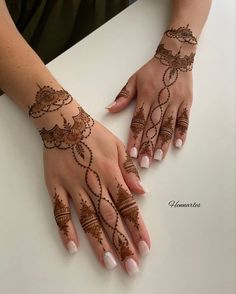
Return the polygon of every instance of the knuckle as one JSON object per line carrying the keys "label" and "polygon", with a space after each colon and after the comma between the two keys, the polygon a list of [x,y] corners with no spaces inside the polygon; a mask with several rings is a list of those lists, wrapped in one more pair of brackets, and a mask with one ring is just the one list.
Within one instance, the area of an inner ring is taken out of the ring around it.
{"label": "knuckle", "polygon": [[110,202],[106,202],[104,201],[101,205],[100,209],[100,213],[103,219],[110,224],[114,224],[116,222],[118,213],[116,208],[111,205]]}

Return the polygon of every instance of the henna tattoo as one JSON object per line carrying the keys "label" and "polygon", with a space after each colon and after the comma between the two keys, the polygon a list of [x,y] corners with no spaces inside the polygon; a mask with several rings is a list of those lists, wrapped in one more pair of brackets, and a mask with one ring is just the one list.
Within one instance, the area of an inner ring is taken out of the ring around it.
{"label": "henna tattoo", "polygon": [[82,199],[81,200],[81,204],[80,221],[85,233],[89,234],[96,239],[102,246],[102,240],[103,242],[102,235],[102,228],[96,212],[93,206],[88,205],[87,201]]}
{"label": "henna tattoo", "polygon": [[[130,249],[128,240],[124,234],[117,228],[120,221],[119,214],[113,202],[106,198],[103,194],[103,192],[101,180],[97,172],[93,168],[93,153],[90,147],[86,144],[86,140],[90,135],[95,122],[80,106],[78,115],[72,117],[73,124],[70,124],[64,117],[63,129],[56,125],[51,129],[47,130],[44,128],[40,130],[40,134],[44,143],[45,148],[50,149],[55,148],[65,150],[70,150],[75,161],[78,166],[84,169],[85,182],[89,191],[95,197],[93,198],[99,218],[103,225],[110,231],[111,239],[113,245],[122,261],[128,256],[133,255],[133,253]],[[114,219],[111,224],[109,219],[101,212],[105,205],[107,209],[110,209],[114,215]],[[98,226],[96,229],[90,230],[90,233],[97,237],[98,242],[102,242],[98,235]]]}
{"label": "henna tattoo", "polygon": [[144,109],[143,105],[142,105],[133,117],[131,123],[131,131],[133,132],[133,136],[136,140],[141,131],[143,131],[145,123]]}
{"label": "henna tattoo", "polygon": [[126,83],[126,85],[122,88],[120,92],[115,99],[115,101],[121,97],[128,98],[130,94],[130,92],[126,89],[128,88],[126,88],[128,83]]}
{"label": "henna tattoo", "polygon": [[189,121],[188,115],[188,111],[187,108],[184,108],[182,112],[178,118],[177,119],[176,127],[179,131],[182,136],[187,132]]}
{"label": "henna tattoo", "polygon": [[41,87],[39,85],[39,89],[36,94],[36,98],[34,103],[29,109],[29,116],[33,118],[39,118],[43,116],[45,114],[49,112],[53,112],[59,109],[65,105],[67,105],[71,103],[73,99],[71,95],[66,91],[64,89],[60,90],[55,90],[49,86],[45,86]]}
{"label": "henna tattoo", "polygon": [[66,206],[60,198],[59,194],[56,193],[56,189],[55,191],[54,198],[54,213],[55,219],[60,231],[64,233],[64,235],[68,236],[68,223],[71,219],[71,215],[69,207]]}
{"label": "henna tattoo", "polygon": [[159,136],[161,140],[161,147],[165,144],[169,142],[171,140],[173,132],[173,120],[174,120],[172,115],[171,115],[166,119],[168,120],[164,121],[161,127]]}
{"label": "henna tattoo", "polygon": [[133,173],[139,178],[140,178],[139,175],[139,174],[136,167],[135,166],[131,157],[127,154],[126,157],[126,159],[124,163],[123,162],[123,167],[127,174],[128,173]]}
{"label": "henna tattoo", "polygon": [[135,200],[132,194],[131,194],[126,190],[122,187],[122,185],[118,183],[117,188],[118,188],[118,192],[117,205],[119,211],[122,216],[128,220],[133,224],[135,228],[139,229],[139,209]]}
{"label": "henna tattoo", "polygon": [[[164,112],[164,107],[169,101],[171,95],[170,88],[172,86],[176,83],[180,72],[187,72],[192,70],[193,63],[194,61],[195,53],[191,53],[188,55],[181,56],[181,48],[175,55],[172,51],[165,48],[164,44],[160,44],[157,49],[154,57],[158,59],[160,63],[167,67],[163,74],[162,80],[163,84],[163,88],[159,91],[157,99],[157,105],[150,110],[149,117],[151,122],[151,126],[145,131],[146,140],[141,144],[140,149],[140,154],[146,154],[151,157],[152,153],[149,149],[154,150],[154,144],[153,140],[158,133],[158,127],[161,123],[163,118]],[[158,121],[154,121],[154,117],[159,117]]]}
{"label": "henna tattoo", "polygon": [[188,43],[192,45],[197,45],[197,39],[193,34],[190,28],[189,29],[189,24],[185,27],[180,27],[177,29],[172,28],[166,31],[165,34],[167,37],[171,38],[175,38],[180,42],[184,43]]}

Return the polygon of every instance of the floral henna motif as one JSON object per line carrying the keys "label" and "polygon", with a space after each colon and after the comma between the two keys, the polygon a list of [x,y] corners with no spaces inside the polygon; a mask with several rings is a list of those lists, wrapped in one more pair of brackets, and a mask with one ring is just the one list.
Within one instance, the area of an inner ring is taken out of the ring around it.
{"label": "floral henna motif", "polygon": [[161,147],[165,144],[169,142],[171,140],[174,128],[173,127],[173,120],[174,120],[172,115],[170,115],[167,119],[162,125],[159,136],[161,140]]}
{"label": "floral henna motif", "polygon": [[133,117],[131,123],[131,131],[133,132],[133,136],[136,140],[141,131],[143,131],[145,123],[144,109],[143,105],[142,105],[137,112]]}
{"label": "floral henna motif", "polygon": [[[133,255],[132,251],[129,248],[129,242],[125,235],[118,229],[118,225],[120,222],[119,214],[112,201],[103,196],[103,192],[101,180],[98,174],[93,168],[93,153],[90,147],[86,143],[86,139],[90,136],[92,128],[94,125],[93,119],[79,106],[79,114],[73,117],[73,124],[71,124],[64,118],[63,128],[61,128],[57,125],[48,131],[44,128],[40,130],[40,134],[44,143],[45,148],[50,149],[55,148],[65,150],[70,150],[75,161],[85,172],[85,181],[88,189],[93,196],[94,203],[96,207],[97,214],[103,225],[105,227],[109,230],[113,245],[122,261],[128,256]],[[105,205],[107,209],[110,209],[114,214],[114,222],[112,223],[103,215],[102,211]],[[102,241],[98,236],[98,227],[95,228],[90,233],[97,237],[98,242]],[[93,185],[95,181],[97,185]]]}
{"label": "floral henna motif", "polygon": [[59,194],[56,193],[56,189],[55,191],[54,198],[54,213],[55,219],[60,231],[64,233],[64,235],[68,236],[68,223],[71,219],[71,215],[69,207],[66,206],[61,199],[60,200]]}
{"label": "floral henna motif", "polygon": [[127,84],[122,88],[122,89],[115,99],[115,101],[121,97],[128,98],[130,93],[126,88]]}
{"label": "floral henna motif", "polygon": [[140,178],[137,170],[130,156],[127,153],[126,158],[126,159],[123,165],[123,167],[127,174],[128,173],[133,173],[139,178]]}
{"label": "floral henna motif", "polygon": [[41,87],[39,85],[39,89],[36,94],[36,98],[34,103],[29,109],[29,116],[34,118],[38,118],[49,112],[53,112],[57,110],[65,105],[67,105],[73,101],[72,96],[66,91],[64,89],[60,90],[55,90],[49,86],[45,86]]}
{"label": "floral henna motif", "polygon": [[133,224],[136,229],[139,229],[139,209],[135,200],[132,194],[131,194],[126,190],[122,187],[122,185],[118,183],[117,187],[118,189],[117,202],[117,206],[120,213],[123,217]]}
{"label": "floral henna motif", "polygon": [[86,200],[81,199],[81,204],[80,221],[85,233],[89,234],[96,239],[102,246],[102,240],[103,242],[102,235],[102,228],[96,212],[94,208],[95,207],[89,206]]}
{"label": "floral henna motif", "polygon": [[175,38],[180,42],[184,43],[188,43],[192,45],[197,45],[197,39],[193,34],[190,28],[189,29],[189,24],[185,27],[180,27],[177,29],[170,29],[165,32],[165,35],[170,38]]}
{"label": "floral henna motif", "polygon": [[183,112],[180,115],[177,120],[176,127],[179,131],[180,135],[184,136],[187,131],[189,122],[188,114],[188,112],[187,108],[184,108]]}

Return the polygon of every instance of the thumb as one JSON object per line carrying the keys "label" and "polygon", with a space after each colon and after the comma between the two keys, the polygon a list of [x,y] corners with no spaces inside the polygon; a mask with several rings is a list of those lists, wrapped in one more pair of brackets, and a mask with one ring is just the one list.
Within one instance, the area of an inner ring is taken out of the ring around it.
{"label": "thumb", "polygon": [[124,86],[116,97],[114,102],[113,102],[105,108],[110,112],[114,113],[119,112],[125,108],[131,101],[135,96],[136,94],[136,80],[135,76],[132,76],[128,81],[125,86]]}

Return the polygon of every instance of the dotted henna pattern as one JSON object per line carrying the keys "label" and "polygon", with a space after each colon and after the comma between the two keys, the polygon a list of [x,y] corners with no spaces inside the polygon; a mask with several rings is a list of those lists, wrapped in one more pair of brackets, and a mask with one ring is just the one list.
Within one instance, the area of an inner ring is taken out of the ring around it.
{"label": "dotted henna pattern", "polygon": [[[56,148],[64,150],[70,149],[75,161],[85,172],[85,181],[88,189],[93,197],[94,203],[96,207],[97,213],[104,227],[110,230],[112,243],[121,259],[122,261],[128,256],[133,255],[132,251],[129,248],[129,243],[126,237],[118,228],[118,224],[120,220],[119,214],[113,202],[103,196],[103,192],[101,180],[98,174],[93,168],[93,153],[90,147],[86,143],[86,139],[90,136],[92,128],[94,125],[94,121],[80,106],[78,115],[72,117],[73,121],[72,125],[64,119],[63,129],[56,125],[51,129],[49,130],[44,129],[40,130],[40,134],[44,143],[45,148],[51,149]],[[103,213],[104,207],[110,211],[113,215],[113,219],[112,223]],[[95,181],[97,185],[93,185]]]}
{"label": "dotted henna pattern", "polygon": [[63,89],[58,91],[49,86],[45,86],[41,87],[39,85],[39,89],[36,94],[36,98],[34,103],[29,109],[29,116],[33,118],[39,118],[43,116],[45,114],[49,112],[53,112],[59,109],[65,105],[67,105],[71,103],[73,99],[72,98],[72,97],[68,92]]}
{"label": "dotted henna pattern", "polygon": [[179,131],[182,136],[187,132],[189,121],[188,112],[187,108],[184,108],[182,112],[178,118],[177,119],[176,127]]}
{"label": "dotted henna pattern", "polygon": [[180,42],[184,43],[188,43],[192,45],[197,45],[197,39],[193,34],[190,28],[189,29],[189,24],[185,27],[180,27],[176,29],[172,28],[166,31],[165,34],[167,37],[171,38],[175,38]]}
{"label": "dotted henna pattern", "polygon": [[161,147],[165,144],[169,142],[171,140],[174,128],[173,125],[173,121],[174,119],[172,115],[170,115],[163,123],[160,130],[159,136],[161,140]]}
{"label": "dotted henna pattern", "polygon": [[144,109],[143,105],[142,105],[133,117],[131,123],[131,131],[133,132],[133,136],[136,140],[138,136],[142,131],[143,131],[145,123]]}
{"label": "dotted henna pattern", "polygon": [[124,163],[123,162],[123,167],[127,174],[128,173],[133,173],[139,178],[140,178],[137,169],[134,164],[133,161],[129,155],[127,153],[126,158],[126,159]]}
{"label": "dotted henna pattern", "polygon": [[54,213],[55,219],[60,231],[64,233],[64,235],[68,236],[68,223],[71,219],[71,215],[69,207],[66,206],[60,198],[59,193],[58,195],[55,189],[54,198]]}

